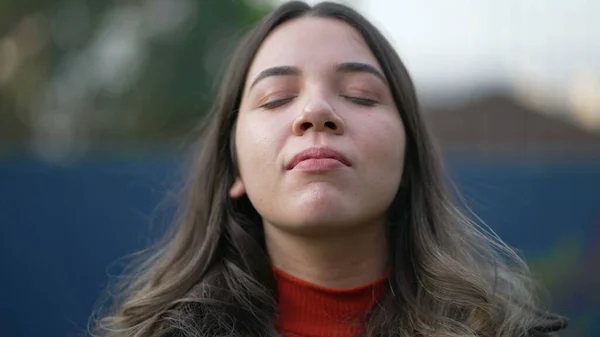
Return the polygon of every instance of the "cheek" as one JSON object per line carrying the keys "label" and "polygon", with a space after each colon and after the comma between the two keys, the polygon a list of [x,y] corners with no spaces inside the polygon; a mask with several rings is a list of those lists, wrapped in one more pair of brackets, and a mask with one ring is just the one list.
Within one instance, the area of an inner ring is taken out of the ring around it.
{"label": "cheek", "polygon": [[361,132],[360,146],[362,147],[361,152],[366,154],[367,158],[371,160],[374,165],[368,165],[374,168],[385,168],[388,170],[396,170],[401,171],[402,169],[406,141],[404,128],[399,116],[395,119],[392,115],[387,118],[371,118],[362,121],[361,125],[365,132]]}
{"label": "cheek", "polygon": [[243,179],[248,180],[252,180],[259,179],[263,174],[264,170],[273,169],[273,165],[276,160],[279,146],[277,131],[268,123],[258,120],[261,118],[240,118],[236,130],[236,147],[239,169]]}

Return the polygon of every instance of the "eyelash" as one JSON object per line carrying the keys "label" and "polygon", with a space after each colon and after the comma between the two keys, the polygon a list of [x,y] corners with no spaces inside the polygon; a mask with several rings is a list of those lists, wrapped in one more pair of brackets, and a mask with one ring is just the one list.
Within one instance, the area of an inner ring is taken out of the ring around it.
{"label": "eyelash", "polygon": [[288,98],[275,100],[267,103],[259,107],[266,109],[274,109],[283,105],[293,100],[296,97],[290,97]]}
{"label": "eyelash", "polygon": [[361,97],[347,96],[342,95],[342,97],[356,104],[364,106],[373,106],[378,103],[376,100],[365,98]]}
{"label": "eyelash", "polygon": [[[379,102],[371,99],[359,97],[341,95],[341,97],[345,98],[353,103],[364,106],[373,106]],[[259,107],[267,110],[274,109],[278,107],[282,106],[292,101],[296,97],[290,97],[288,98],[271,101]]]}

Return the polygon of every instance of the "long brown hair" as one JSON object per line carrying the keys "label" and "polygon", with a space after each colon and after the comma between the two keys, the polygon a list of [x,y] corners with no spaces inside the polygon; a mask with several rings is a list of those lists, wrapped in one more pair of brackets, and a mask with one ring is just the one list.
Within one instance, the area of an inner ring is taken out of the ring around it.
{"label": "long brown hair", "polygon": [[389,290],[370,316],[365,336],[495,336],[510,337],[526,335],[539,318],[534,312],[535,304],[528,269],[522,259],[490,231],[465,217],[452,201],[447,190],[438,154],[423,120],[410,76],[392,46],[374,26],[354,10],[344,5],[326,2],[311,7],[303,2],[288,2],[279,7],[261,21],[246,35],[233,55],[206,125],[202,129],[199,146],[192,154],[197,157],[185,186],[178,219],[161,244],[149,250],[143,261],[127,274],[113,299],[114,307],[97,320],[92,332],[94,336],[277,336],[272,320],[277,314],[276,284],[265,245],[261,218],[247,198],[231,199],[227,193],[236,176],[234,128],[246,75],[256,52],[269,33],[284,22],[307,16],[311,16],[341,20],[358,31],[376,58],[385,74],[405,128],[407,141],[402,184],[389,211],[389,258],[393,270],[389,280]]}

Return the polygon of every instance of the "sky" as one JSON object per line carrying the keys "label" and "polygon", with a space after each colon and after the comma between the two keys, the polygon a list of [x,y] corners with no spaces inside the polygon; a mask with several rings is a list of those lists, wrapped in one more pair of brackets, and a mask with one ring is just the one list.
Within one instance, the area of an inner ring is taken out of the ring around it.
{"label": "sky", "polygon": [[564,86],[580,72],[594,71],[600,75],[600,2],[588,0],[526,0],[481,1],[477,0],[435,0],[415,1],[367,0],[358,2],[359,9],[379,26],[394,43],[399,53],[415,76],[424,86],[430,87],[459,85],[482,81],[495,81],[504,82],[513,80],[518,74],[539,77],[541,81],[547,81],[550,86]]}

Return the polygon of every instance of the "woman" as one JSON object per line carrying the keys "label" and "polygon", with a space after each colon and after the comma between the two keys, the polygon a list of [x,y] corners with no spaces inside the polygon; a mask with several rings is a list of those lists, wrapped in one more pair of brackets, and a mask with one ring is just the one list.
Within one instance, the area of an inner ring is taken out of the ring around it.
{"label": "woman", "polygon": [[95,331],[98,336],[432,336],[545,336],[566,326],[564,319],[537,310],[525,262],[497,238],[466,219],[452,203],[444,186],[439,160],[419,111],[415,92],[408,73],[388,41],[362,16],[342,4],[322,3],[312,7],[300,2],[285,3],[257,24],[241,43],[232,60],[200,143],[197,165],[193,168],[179,222],[163,244],[135,271],[116,300],[116,310],[99,321]]}

